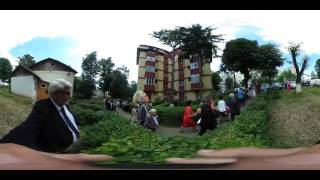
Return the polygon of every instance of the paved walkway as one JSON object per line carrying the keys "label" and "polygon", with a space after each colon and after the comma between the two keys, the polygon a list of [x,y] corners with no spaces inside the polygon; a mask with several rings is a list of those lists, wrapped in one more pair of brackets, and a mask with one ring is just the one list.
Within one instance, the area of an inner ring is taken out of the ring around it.
{"label": "paved walkway", "polygon": [[[192,128],[185,128],[183,133],[180,133],[180,128],[164,127],[160,125],[159,125],[156,131],[159,135],[166,137],[176,136],[193,137],[191,138],[197,137],[197,135],[200,130],[200,126],[197,126],[195,132],[192,131]],[[120,108],[117,108],[117,112],[119,115],[124,117],[129,120],[131,115],[131,114],[124,111]],[[244,106],[241,107],[241,110],[253,101],[249,99]]]}

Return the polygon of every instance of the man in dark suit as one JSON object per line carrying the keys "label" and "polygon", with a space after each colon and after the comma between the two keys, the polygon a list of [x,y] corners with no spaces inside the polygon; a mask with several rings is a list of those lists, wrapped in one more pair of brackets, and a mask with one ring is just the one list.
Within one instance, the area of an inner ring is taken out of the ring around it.
{"label": "man in dark suit", "polygon": [[48,88],[49,98],[37,101],[34,106],[30,114],[27,119],[18,126],[12,130],[0,140],[1,143],[13,143],[21,145],[37,150],[47,152],[62,152],[70,145],[78,140],[79,134],[78,123],[74,116],[70,111],[67,105],[70,96],[70,92],[72,85],[67,81],[63,79],[58,79],[52,82],[51,82]]}

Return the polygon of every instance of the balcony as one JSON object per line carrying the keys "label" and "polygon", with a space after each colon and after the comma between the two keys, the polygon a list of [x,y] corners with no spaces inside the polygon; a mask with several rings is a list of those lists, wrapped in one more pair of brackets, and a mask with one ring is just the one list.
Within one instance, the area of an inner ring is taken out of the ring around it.
{"label": "balcony", "polygon": [[147,91],[145,92],[150,91],[155,91],[155,85],[144,85],[144,91]]}
{"label": "balcony", "polygon": [[155,62],[150,61],[146,61],[145,64],[145,66],[153,66],[154,67],[155,66]]}
{"label": "balcony", "polygon": [[184,91],[184,86],[179,86],[179,91]]}
{"label": "balcony", "polygon": [[190,72],[191,76],[193,74],[199,74],[200,72],[199,68],[195,69],[190,69]]}
{"label": "balcony", "polygon": [[200,83],[193,83],[192,82],[191,87],[192,90],[196,90],[200,89],[201,85],[200,87]]}
{"label": "balcony", "polygon": [[155,77],[155,72],[145,72],[145,77]]}

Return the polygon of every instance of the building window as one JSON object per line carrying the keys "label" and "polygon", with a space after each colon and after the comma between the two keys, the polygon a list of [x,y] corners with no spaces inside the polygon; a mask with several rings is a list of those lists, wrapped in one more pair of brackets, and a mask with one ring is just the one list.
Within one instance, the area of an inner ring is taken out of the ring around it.
{"label": "building window", "polygon": [[45,83],[41,83],[41,88],[46,88],[46,84]]}
{"label": "building window", "polygon": [[155,67],[151,66],[146,66],[145,68],[145,72],[155,72]]}
{"label": "building window", "polygon": [[182,86],[184,86],[184,81],[179,81],[179,85]]}
{"label": "building window", "polygon": [[198,63],[197,62],[195,63],[191,63],[190,65],[190,69],[197,69],[198,67]]}
{"label": "building window", "polygon": [[200,78],[199,74],[194,74],[196,75],[192,75],[190,76],[191,80],[191,83],[199,83],[200,82]]}

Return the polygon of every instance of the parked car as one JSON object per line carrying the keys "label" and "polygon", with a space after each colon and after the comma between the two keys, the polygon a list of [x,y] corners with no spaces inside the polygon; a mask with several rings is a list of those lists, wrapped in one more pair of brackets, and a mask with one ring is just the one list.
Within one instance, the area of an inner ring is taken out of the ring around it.
{"label": "parked car", "polygon": [[313,86],[320,86],[320,79],[313,79],[310,81],[310,85]]}
{"label": "parked car", "polygon": [[1,82],[0,80],[0,87],[5,87],[9,86],[9,84],[4,82]]}
{"label": "parked car", "polygon": [[278,89],[278,90],[283,88],[283,85],[281,83],[277,82],[276,83],[272,83],[272,89]]}
{"label": "parked car", "polygon": [[302,80],[302,85],[305,86],[310,86],[310,80],[304,80],[303,82]]}
{"label": "parked car", "polygon": [[291,88],[294,89],[296,88],[296,82],[294,81],[290,81]]}

